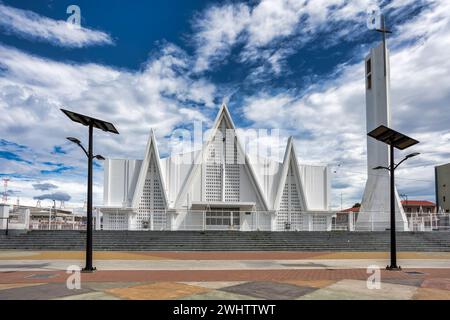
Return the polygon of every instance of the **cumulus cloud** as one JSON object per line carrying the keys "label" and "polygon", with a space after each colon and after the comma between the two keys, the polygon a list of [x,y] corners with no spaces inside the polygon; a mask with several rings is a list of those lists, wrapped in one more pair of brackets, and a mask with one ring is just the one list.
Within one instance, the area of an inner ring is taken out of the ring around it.
{"label": "cumulus cloud", "polygon": [[37,183],[32,185],[35,190],[45,191],[49,191],[47,190],[58,188],[56,185],[49,183]]}
{"label": "cumulus cloud", "polygon": [[[0,111],[3,115],[0,125],[0,134],[4,140],[27,146],[24,150],[12,145],[5,145],[6,149],[32,164],[0,157],[1,174],[12,176],[20,175],[31,180],[42,180],[44,176],[54,179],[56,185],[61,186],[65,180],[70,179],[82,186],[85,182],[85,157],[79,148],[65,140],[66,136],[77,136],[85,145],[87,141],[87,130],[82,126],[71,122],[59,109],[62,107],[109,121],[115,124],[121,135],[113,135],[96,130],[95,137],[95,152],[106,157],[142,157],[150,130],[154,129],[158,139],[161,154],[166,154],[168,145],[165,141],[175,128],[194,120],[209,121],[201,110],[213,108],[216,91],[215,86],[205,79],[190,76],[191,63],[181,48],[165,43],[156,55],[150,57],[140,70],[134,71],[122,70],[98,64],[79,64],[58,62],[29,54],[11,47],[0,45]],[[96,181],[101,184],[103,175],[100,164],[94,172]],[[80,193],[71,193],[76,201],[83,201],[85,188],[81,188]],[[97,201],[101,202],[101,188],[96,196]],[[64,170],[64,175],[58,174],[58,170]],[[64,152],[53,152],[62,148]]]}
{"label": "cumulus cloud", "polygon": [[[373,0],[357,0],[353,1],[339,0],[318,0],[314,1],[302,0],[261,0],[255,5],[244,3],[223,4],[211,6],[194,19],[193,26],[195,31],[194,40],[197,50],[197,61],[194,69],[199,72],[204,71],[225,59],[236,45],[241,45],[245,48],[240,54],[240,62],[257,61],[268,61],[266,68],[275,73],[279,73],[282,59],[296,51],[288,48],[294,44],[297,49],[315,39],[320,31],[324,36],[331,32],[341,39],[346,35],[352,34],[354,39],[354,29],[364,30],[366,21],[366,10]],[[324,46],[330,45],[331,38],[322,42]],[[289,39],[289,45],[283,42]]]}
{"label": "cumulus cloud", "polygon": [[0,27],[8,32],[27,38],[51,43],[59,46],[70,47],[82,47],[92,45],[98,45],[111,44],[114,42],[109,35],[104,32],[71,25],[65,21],[61,20],[56,20],[42,16],[31,11],[14,8],[0,3]]}
{"label": "cumulus cloud", "polygon": [[[319,162],[328,163],[333,167],[334,174],[333,179],[339,190],[334,189],[334,204],[339,203],[340,192],[345,194],[344,202],[348,205],[360,201],[366,178],[366,141],[363,57],[360,53],[359,63],[342,65],[335,72],[338,76],[310,88],[305,95],[289,91],[276,94],[262,92],[246,98],[243,109],[246,118],[252,120],[255,127],[278,127],[287,129],[296,136],[297,151],[302,162],[313,163]],[[391,126],[421,141],[413,150],[423,153],[398,169],[398,190],[429,199],[434,199],[434,166],[448,161],[450,138],[450,114],[442,111],[447,109],[450,102],[450,61],[444,53],[450,45],[450,19],[447,14],[450,9],[450,5],[443,1],[428,8],[415,18],[407,23],[410,35],[422,35],[425,28],[421,21],[427,20],[427,28],[434,30],[432,34],[428,34],[419,41],[406,42],[403,34],[391,38],[390,43],[394,49],[391,52],[391,106],[393,122]],[[406,154],[397,152],[398,158]]]}
{"label": "cumulus cloud", "polygon": [[[186,72],[188,65],[184,58],[179,55],[179,49],[173,46],[164,47],[159,56],[150,59],[141,71],[131,72],[94,64],[84,64],[80,65],[61,63],[30,55],[10,47],[0,46],[0,65],[2,69],[0,73],[0,109],[5,116],[0,126],[3,136],[9,140],[41,147],[53,151],[54,147],[63,144],[68,154],[54,154],[54,160],[67,159],[76,148],[63,140],[66,135],[78,132],[83,139],[85,132],[79,125],[73,124],[58,110],[61,106],[78,112],[106,119],[116,124],[121,134],[113,137],[99,133],[95,144],[100,148],[99,152],[105,152],[102,146],[108,145],[108,152],[120,156],[136,150],[146,143],[146,137],[150,128],[154,128],[159,137],[164,137],[176,126],[190,120],[206,120],[198,108],[214,106],[215,86],[203,79],[192,80]],[[44,134],[49,130],[53,131],[52,135]],[[38,130],[43,135],[37,135]]]}
{"label": "cumulus cloud", "polygon": [[198,58],[194,67],[196,71],[202,71],[207,69],[211,63],[230,53],[231,48],[237,41],[239,36],[246,27],[250,21],[250,8],[244,4],[227,4],[219,7],[213,6],[196,19],[193,26],[195,31],[194,40],[196,44]]}
{"label": "cumulus cloud", "polygon": [[7,195],[9,196],[13,196],[18,194],[21,192],[18,190],[14,190],[8,189],[6,192]]}
{"label": "cumulus cloud", "polygon": [[49,194],[44,194],[39,196],[35,196],[34,199],[39,200],[46,200],[65,201],[69,201],[71,198],[72,197],[68,194],[64,192],[57,192]]}

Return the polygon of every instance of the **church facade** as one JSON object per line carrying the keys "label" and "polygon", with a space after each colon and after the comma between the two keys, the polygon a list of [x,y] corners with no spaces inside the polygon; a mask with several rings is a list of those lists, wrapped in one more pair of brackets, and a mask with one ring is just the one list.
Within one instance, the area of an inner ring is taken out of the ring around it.
{"label": "church facade", "polygon": [[208,138],[200,150],[160,158],[154,133],[150,133],[143,160],[125,159],[107,159],[104,168],[104,204],[100,208],[104,230],[218,230],[255,231],[322,231],[331,230],[331,222],[335,212],[330,211],[330,174],[328,166],[299,165],[292,137],[288,140],[283,161],[279,162],[268,158],[256,158],[246,154],[235,132],[235,126],[225,103],[220,109]]}

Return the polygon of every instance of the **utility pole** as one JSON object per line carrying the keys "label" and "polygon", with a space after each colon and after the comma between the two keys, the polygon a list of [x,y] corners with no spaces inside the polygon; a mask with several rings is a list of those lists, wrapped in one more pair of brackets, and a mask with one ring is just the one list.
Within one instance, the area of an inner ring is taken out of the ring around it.
{"label": "utility pole", "polygon": [[11,180],[8,178],[4,178],[3,180],[4,186],[4,190],[2,199],[2,203],[6,204],[8,200],[8,182]]}

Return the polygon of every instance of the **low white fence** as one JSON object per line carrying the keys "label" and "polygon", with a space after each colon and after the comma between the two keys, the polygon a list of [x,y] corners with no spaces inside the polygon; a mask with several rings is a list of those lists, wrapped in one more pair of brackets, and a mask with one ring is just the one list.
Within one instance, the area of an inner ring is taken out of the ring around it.
{"label": "low white fence", "polygon": [[332,212],[302,212],[298,211],[288,212],[262,211],[243,211],[225,210],[156,210],[148,212],[135,212],[127,210],[113,209],[108,209],[103,212],[103,219],[102,230],[170,230],[174,231],[183,230],[195,230],[199,231],[218,230],[241,231],[331,231],[331,220]]}
{"label": "low white fence", "polygon": [[[397,220],[396,225],[396,230],[401,231],[417,231],[421,232],[442,231],[450,231],[450,213],[408,213],[406,215],[406,221],[404,222]],[[348,221],[343,222],[337,224],[333,224],[333,230],[346,229],[352,231],[349,226],[353,225],[355,230],[360,231],[382,231],[390,229],[390,212],[372,212],[361,219],[362,218],[355,219],[353,223],[348,223]]]}
{"label": "low white fence", "polygon": [[68,222],[51,222],[49,225],[49,221],[31,221],[29,229],[32,230],[86,230],[86,224],[77,222],[76,223]]}
{"label": "low white fence", "polygon": [[174,219],[172,230],[199,230],[206,231],[210,230],[247,231],[267,231],[271,230],[272,223],[271,220],[271,214],[267,212],[257,211],[204,211],[190,210],[178,212],[178,213]]}
{"label": "low white fence", "polygon": [[[118,210],[115,219],[105,219],[105,213],[101,223],[96,223],[95,219],[102,219],[95,215],[93,224],[97,229],[110,230],[140,230],[144,231],[153,230],[193,230],[202,231],[217,230],[240,231],[354,231],[358,221],[341,221],[337,223],[330,213],[326,214],[307,212],[285,212],[279,213],[263,211],[211,211],[189,210],[180,211],[166,210],[156,210],[147,214],[140,214],[138,219],[137,214],[126,214]],[[48,230],[86,230],[86,221],[49,221],[45,219],[28,221],[22,215],[8,217],[8,229]],[[450,232],[450,213],[432,213],[408,214],[407,225],[409,231],[428,232],[437,231]],[[364,224],[365,228],[359,231],[369,231],[388,230],[390,225],[389,221],[379,220],[375,213]],[[3,223],[2,229],[6,229],[6,218]],[[400,225],[397,223],[397,230],[401,231]]]}

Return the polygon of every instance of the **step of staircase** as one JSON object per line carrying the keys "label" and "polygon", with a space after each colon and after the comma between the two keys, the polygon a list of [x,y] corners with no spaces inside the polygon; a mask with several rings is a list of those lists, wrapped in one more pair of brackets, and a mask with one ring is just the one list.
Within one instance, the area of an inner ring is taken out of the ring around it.
{"label": "step of staircase", "polygon": [[[390,247],[390,232],[384,232],[247,232],[223,231],[95,231],[93,236],[94,250],[105,251],[388,251]],[[86,231],[62,231],[34,230],[24,234],[8,235],[0,234],[0,250],[85,250]],[[450,252],[450,232],[398,232],[397,237],[397,247],[399,251],[409,251]]]}

